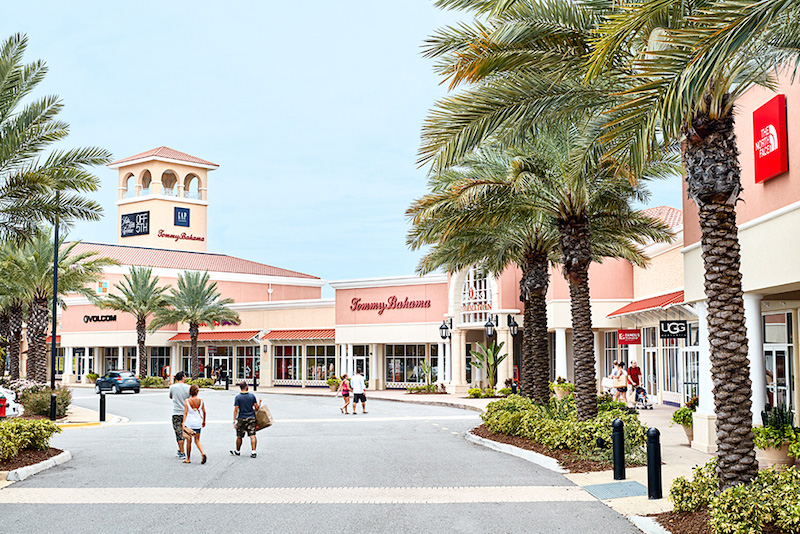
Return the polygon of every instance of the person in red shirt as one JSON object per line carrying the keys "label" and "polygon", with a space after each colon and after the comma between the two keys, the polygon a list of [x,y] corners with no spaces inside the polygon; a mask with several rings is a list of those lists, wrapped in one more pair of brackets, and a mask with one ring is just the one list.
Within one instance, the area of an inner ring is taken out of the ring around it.
{"label": "person in red shirt", "polygon": [[641,369],[638,365],[637,360],[632,360],[628,369],[628,382],[635,388],[641,385],[641,375],[642,377]]}

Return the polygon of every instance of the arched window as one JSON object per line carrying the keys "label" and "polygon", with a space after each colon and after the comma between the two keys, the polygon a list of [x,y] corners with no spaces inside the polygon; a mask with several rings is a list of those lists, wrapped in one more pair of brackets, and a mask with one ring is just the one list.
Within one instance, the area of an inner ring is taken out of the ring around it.
{"label": "arched window", "polygon": [[184,197],[194,199],[200,199],[200,193],[199,188],[200,180],[198,176],[194,174],[189,174],[185,177],[184,184]]}
{"label": "arched window", "polygon": [[124,184],[125,190],[122,198],[129,198],[135,196],[135,179],[133,173],[129,173],[124,180]]}
{"label": "arched window", "polygon": [[145,170],[142,175],[141,182],[142,186],[141,195],[145,196],[150,194],[150,190],[152,178],[151,174],[149,170]]}
{"label": "arched window", "polygon": [[162,183],[162,194],[169,196],[177,196],[177,185],[178,177],[172,170],[167,170],[162,173],[161,181]]}
{"label": "arched window", "polygon": [[477,267],[472,266],[466,273],[462,287],[461,301],[462,319],[462,323],[477,323],[484,324],[488,319],[488,315],[492,308],[492,292],[490,280],[488,273]]}

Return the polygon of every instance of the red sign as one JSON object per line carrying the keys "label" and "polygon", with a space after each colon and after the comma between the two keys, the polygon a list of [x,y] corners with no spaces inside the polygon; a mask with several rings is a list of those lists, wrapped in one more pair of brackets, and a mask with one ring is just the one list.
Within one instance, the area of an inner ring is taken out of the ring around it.
{"label": "red sign", "polygon": [[759,183],[788,172],[788,145],[785,95],[778,95],[753,112],[755,182]]}
{"label": "red sign", "polygon": [[641,331],[637,329],[635,330],[618,330],[618,344],[623,345],[637,345],[641,344]]}

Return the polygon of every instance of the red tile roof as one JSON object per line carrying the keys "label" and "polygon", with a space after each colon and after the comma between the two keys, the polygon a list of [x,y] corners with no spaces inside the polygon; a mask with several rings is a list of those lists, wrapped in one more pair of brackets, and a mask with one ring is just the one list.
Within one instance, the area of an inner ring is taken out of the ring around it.
{"label": "red tile roof", "polygon": [[292,340],[315,339],[335,339],[335,329],[297,329],[295,330],[271,330],[260,339],[263,340]]}
{"label": "red tile roof", "polygon": [[682,225],[683,223],[682,211],[678,209],[667,206],[660,206],[643,210],[642,213],[650,217],[665,223],[670,228],[675,228]]}
{"label": "red tile roof", "polygon": [[[203,342],[212,341],[248,341],[253,339],[259,334],[260,330],[250,330],[246,331],[220,331],[200,332],[197,340]],[[177,334],[169,339],[169,341],[178,342],[190,342],[190,334],[187,332],[182,332]]]}
{"label": "red tile roof", "polygon": [[133,265],[150,266],[156,268],[173,268],[183,270],[220,272],[313,279],[319,279],[318,277],[259,263],[222,254],[199,252],[180,251],[164,249],[84,242],[80,242],[74,249],[75,254],[90,251],[96,251],[100,256],[116,259],[123,265]]}
{"label": "red tile roof", "polygon": [[218,167],[219,165],[187,154],[170,148],[165,146],[162,146],[157,148],[110,163],[109,166],[116,166],[126,162],[146,159],[151,158],[160,158],[176,160],[189,163]]}
{"label": "red tile roof", "polygon": [[[50,335],[49,334],[46,338],[46,342],[47,344],[51,344],[52,336]],[[57,344],[61,342],[61,336],[57,334],[56,337],[56,342]]]}
{"label": "red tile roof", "polygon": [[659,309],[663,309],[671,305],[683,303],[684,299],[684,291],[682,290],[663,295],[633,302],[613,312],[607,316],[608,318],[640,312],[648,310]]}

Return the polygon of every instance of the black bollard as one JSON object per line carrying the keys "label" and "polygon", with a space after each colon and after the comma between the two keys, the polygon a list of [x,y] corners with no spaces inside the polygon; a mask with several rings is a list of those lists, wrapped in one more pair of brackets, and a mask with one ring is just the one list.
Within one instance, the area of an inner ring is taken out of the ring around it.
{"label": "black bollard", "polygon": [[229,390],[229,379],[227,375],[225,378],[225,389],[228,390]]}
{"label": "black bollard", "polygon": [[625,480],[625,461],[624,438],[624,422],[620,419],[615,419],[612,423],[612,447],[614,480]]}
{"label": "black bollard", "polygon": [[252,387],[253,385],[253,390],[254,392],[257,391],[257,383],[256,378],[254,373],[253,380],[253,382]]}
{"label": "black bollard", "polygon": [[50,404],[50,420],[55,422],[56,418],[56,410],[57,398],[55,393],[53,393],[52,395],[51,393]]}
{"label": "black bollard", "polygon": [[663,497],[662,490],[662,477],[661,462],[660,439],[660,431],[655,428],[649,428],[647,432],[647,456],[648,478],[648,499],[660,499]]}
{"label": "black bollard", "polygon": [[101,391],[100,394],[100,399],[99,418],[100,422],[106,422],[106,394]]}

